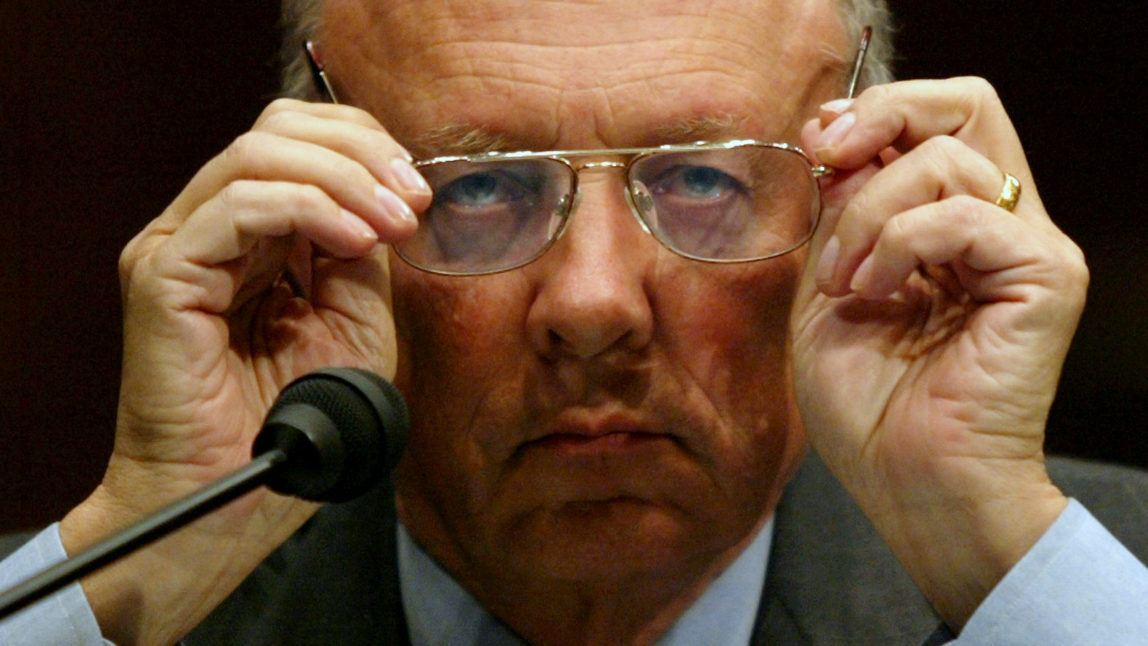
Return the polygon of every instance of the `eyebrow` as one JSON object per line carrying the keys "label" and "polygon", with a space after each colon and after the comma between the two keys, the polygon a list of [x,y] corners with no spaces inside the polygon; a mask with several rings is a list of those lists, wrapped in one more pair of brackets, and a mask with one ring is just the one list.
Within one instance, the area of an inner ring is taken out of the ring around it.
{"label": "eyebrow", "polygon": [[706,116],[689,118],[656,128],[653,135],[658,141],[650,143],[659,145],[664,144],[691,143],[699,141],[711,141],[746,136],[744,126],[746,119],[742,117],[724,116]]}
{"label": "eyebrow", "polygon": [[416,154],[416,156],[425,158],[448,155],[470,155],[489,152],[505,151],[514,147],[511,138],[483,127],[458,123],[441,126],[423,132],[406,144],[407,148]]}
{"label": "eyebrow", "polygon": [[[433,157],[455,155],[473,155],[482,153],[516,151],[525,149],[518,139],[480,126],[456,123],[437,127],[423,132],[406,144],[419,158],[426,159]],[[654,128],[646,140],[637,144],[652,146],[666,144],[692,143],[700,141],[717,141],[746,136],[742,129],[746,118],[727,116],[688,118]]]}

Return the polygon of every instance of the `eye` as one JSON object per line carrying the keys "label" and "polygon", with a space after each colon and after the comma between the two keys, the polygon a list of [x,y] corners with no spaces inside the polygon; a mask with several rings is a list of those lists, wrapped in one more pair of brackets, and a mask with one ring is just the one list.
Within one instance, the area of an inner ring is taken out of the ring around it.
{"label": "eye", "polygon": [[733,181],[729,176],[713,168],[705,167],[695,167],[686,169],[681,172],[681,183],[683,187],[689,194],[707,197],[713,196],[729,188]]}
{"label": "eye", "polygon": [[478,208],[495,206],[520,200],[530,192],[520,179],[514,177],[503,171],[493,171],[469,174],[458,178],[436,192],[436,201],[441,205],[456,208]]}
{"label": "eye", "polygon": [[677,165],[664,170],[650,184],[650,189],[655,195],[684,200],[700,200],[705,201],[721,199],[731,192],[740,189],[740,183],[730,175],[714,167],[695,165]]}

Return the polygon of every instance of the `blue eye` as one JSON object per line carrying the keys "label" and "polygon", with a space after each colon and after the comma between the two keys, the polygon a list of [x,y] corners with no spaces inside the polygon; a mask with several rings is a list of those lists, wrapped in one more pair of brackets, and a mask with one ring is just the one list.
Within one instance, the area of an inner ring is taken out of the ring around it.
{"label": "blue eye", "polygon": [[722,199],[740,188],[740,183],[729,174],[711,166],[693,165],[678,165],[665,170],[656,177],[650,186],[652,192],[663,197],[681,200],[698,200],[705,201]]}
{"label": "blue eye", "polygon": [[680,184],[687,194],[698,197],[715,197],[725,190],[729,189],[733,181],[729,175],[710,167],[698,166],[681,169],[678,174],[678,180],[672,184]]}
{"label": "blue eye", "polygon": [[475,173],[455,179],[436,193],[436,201],[462,208],[473,208],[494,206],[521,199],[526,191],[521,182],[500,172],[489,172],[485,173]]}

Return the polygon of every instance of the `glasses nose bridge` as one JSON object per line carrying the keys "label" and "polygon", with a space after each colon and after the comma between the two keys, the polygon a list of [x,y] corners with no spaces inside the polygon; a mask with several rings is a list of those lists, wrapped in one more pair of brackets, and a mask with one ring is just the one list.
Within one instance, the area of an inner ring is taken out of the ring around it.
{"label": "glasses nose bridge", "polygon": [[576,173],[586,170],[591,171],[613,169],[625,169],[627,164],[623,162],[615,160],[592,161],[570,160],[570,164]]}
{"label": "glasses nose bridge", "polygon": [[571,170],[574,179],[573,194],[573,199],[570,211],[570,218],[574,217],[581,203],[582,196],[580,184],[581,171],[598,172],[616,170],[621,172],[622,184],[621,188],[632,216],[646,234],[654,235],[642,217],[635,203],[630,184],[629,171],[630,163],[617,160],[583,160],[576,157],[562,159]]}

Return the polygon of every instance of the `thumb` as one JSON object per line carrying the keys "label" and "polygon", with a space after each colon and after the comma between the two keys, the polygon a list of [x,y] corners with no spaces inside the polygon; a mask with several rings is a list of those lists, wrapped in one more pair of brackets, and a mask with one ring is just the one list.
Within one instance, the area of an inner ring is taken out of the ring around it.
{"label": "thumb", "polygon": [[[815,279],[818,284],[827,284],[836,260],[835,244],[831,242],[839,219],[853,197],[885,164],[883,160],[875,157],[863,165],[852,169],[833,168],[831,173],[820,178],[820,216],[817,230],[811,241],[806,276]],[[823,128],[823,122],[814,118],[805,124],[801,138],[803,148],[809,152],[817,141]],[[809,153],[812,163],[821,164],[814,153]]]}

